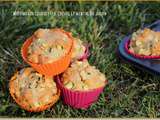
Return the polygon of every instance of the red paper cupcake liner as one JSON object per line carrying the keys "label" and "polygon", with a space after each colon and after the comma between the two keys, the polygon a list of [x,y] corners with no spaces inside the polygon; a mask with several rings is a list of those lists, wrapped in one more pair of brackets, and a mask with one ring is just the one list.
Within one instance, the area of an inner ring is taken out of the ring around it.
{"label": "red paper cupcake liner", "polygon": [[82,61],[85,59],[89,59],[88,58],[90,55],[89,49],[90,45],[88,44],[83,45],[85,46],[85,51],[83,55],[77,60]]}
{"label": "red paper cupcake liner", "polygon": [[146,56],[137,54],[134,53],[129,50],[130,40],[128,40],[125,44],[125,49],[127,53],[135,57],[135,58],[144,59],[160,59],[160,56],[148,56],[144,55]]}
{"label": "red paper cupcake liner", "polygon": [[60,77],[58,76],[56,76],[56,79],[59,89],[61,89],[62,97],[64,103],[74,108],[78,109],[82,108],[80,109],[86,109],[93,103],[97,101],[100,94],[102,93],[105,86],[95,89],[86,91],[75,91],[65,88],[61,82]]}

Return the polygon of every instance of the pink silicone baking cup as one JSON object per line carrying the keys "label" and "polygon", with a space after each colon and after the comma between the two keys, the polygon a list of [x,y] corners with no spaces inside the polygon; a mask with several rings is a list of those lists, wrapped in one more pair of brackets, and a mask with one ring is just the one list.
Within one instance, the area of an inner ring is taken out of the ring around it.
{"label": "pink silicone baking cup", "polygon": [[[78,109],[82,108],[80,109],[86,109],[93,103],[97,101],[100,94],[102,93],[105,86],[95,89],[86,91],[75,91],[65,88],[61,82],[61,81],[59,76],[56,76],[56,80],[59,88],[61,90],[63,102],[68,105],[74,108]],[[107,85],[107,80],[106,83]]]}
{"label": "pink silicone baking cup", "polygon": [[82,61],[84,60],[89,58],[88,57],[90,56],[89,48],[91,46],[88,44],[83,45],[85,46],[85,51],[83,55],[77,60]]}
{"label": "pink silicone baking cup", "polygon": [[146,59],[160,59],[160,56],[145,56],[137,54],[134,53],[129,50],[130,40],[128,40],[125,44],[125,49],[127,53],[135,57],[135,58]]}

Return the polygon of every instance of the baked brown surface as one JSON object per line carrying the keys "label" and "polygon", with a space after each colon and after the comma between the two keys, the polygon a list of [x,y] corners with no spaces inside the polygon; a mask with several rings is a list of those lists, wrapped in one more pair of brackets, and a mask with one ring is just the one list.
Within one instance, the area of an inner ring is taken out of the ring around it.
{"label": "baked brown surface", "polygon": [[28,50],[28,59],[30,62],[43,64],[50,63],[57,60],[62,57],[65,56],[70,49],[69,42],[68,42],[70,38],[68,37],[68,33],[61,29],[43,29],[39,28],[33,35],[33,41],[29,47]]}
{"label": "baked brown surface", "polygon": [[129,50],[133,52],[134,53],[141,55],[142,55],[146,56],[144,55],[151,56],[156,55],[156,56],[160,55],[160,32],[158,32],[151,30],[147,28],[143,29],[145,30],[138,30],[138,31],[133,33],[131,39],[129,47]]}
{"label": "baked brown surface", "polygon": [[72,63],[70,67],[66,70],[62,76],[63,83],[66,88],[74,90],[78,90],[82,91],[94,89],[105,86],[106,80],[105,75],[101,73],[98,69],[95,68],[95,66],[91,66],[88,62],[89,61],[86,60],[82,61],[76,61]]}
{"label": "baked brown surface", "polygon": [[55,103],[59,98],[60,92],[57,88],[56,84],[53,79],[54,78],[48,77],[47,77],[38,73],[32,68],[28,67],[23,69],[18,72],[16,72],[14,76],[11,78],[9,86],[10,90],[10,92],[14,100],[23,108],[30,111],[34,111],[37,112],[46,109]]}

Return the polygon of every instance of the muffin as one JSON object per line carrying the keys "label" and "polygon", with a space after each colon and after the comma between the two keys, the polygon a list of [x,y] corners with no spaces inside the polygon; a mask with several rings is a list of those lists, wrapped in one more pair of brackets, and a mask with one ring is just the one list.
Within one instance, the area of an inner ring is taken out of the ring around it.
{"label": "muffin", "polygon": [[25,41],[21,49],[21,53],[24,60],[26,62],[30,65],[37,71],[41,74],[48,76],[54,76],[60,74],[66,70],[69,65],[71,61],[71,57],[73,50],[73,39],[72,34],[61,29],[38,29],[34,34]]}
{"label": "muffin", "polygon": [[87,60],[82,60],[84,61],[76,61],[72,63],[71,64],[71,65],[62,75],[57,77],[57,82],[62,92],[62,94],[63,102],[68,105],[69,105],[74,108],[78,108],[86,109],[93,103],[97,101],[99,96],[102,92],[104,88],[107,83],[107,81],[104,74],[103,74],[97,69],[93,66],[90,66]]}
{"label": "muffin", "polygon": [[105,75],[101,73],[98,69],[94,68],[96,67],[94,66],[89,65],[88,61],[86,60],[82,61],[77,61],[71,64],[71,66],[66,70],[62,76],[62,80],[63,80],[62,82],[65,87],[72,90],[76,90],[81,91],[90,90],[105,86],[105,82],[106,80]]}
{"label": "muffin", "polygon": [[129,47],[129,51],[135,54],[137,54],[143,56],[160,56],[160,32],[158,32],[151,30],[147,28],[143,29],[145,30],[139,30],[133,33],[130,41]]}
{"label": "muffin", "polygon": [[74,38],[74,43],[72,57],[72,61],[78,60],[82,58],[84,56],[86,49],[86,48],[83,44],[83,43],[80,39],[76,38]]}
{"label": "muffin", "polygon": [[52,62],[57,60],[65,55],[69,51],[70,47],[68,47],[68,42],[69,38],[65,33],[58,31],[54,29],[38,29],[34,34],[34,39],[30,46],[28,48],[28,56],[27,56],[29,61],[35,63],[44,64],[48,63],[52,63]]}
{"label": "muffin", "polygon": [[59,88],[58,90],[56,84],[54,81],[52,77],[48,77],[40,74],[36,72],[33,68],[29,67],[23,69],[18,72],[16,72],[14,76],[11,78],[9,86],[10,92],[11,95],[16,102],[18,104],[24,109],[28,111],[35,112],[43,111],[44,110],[50,107],[59,99],[60,93]]}

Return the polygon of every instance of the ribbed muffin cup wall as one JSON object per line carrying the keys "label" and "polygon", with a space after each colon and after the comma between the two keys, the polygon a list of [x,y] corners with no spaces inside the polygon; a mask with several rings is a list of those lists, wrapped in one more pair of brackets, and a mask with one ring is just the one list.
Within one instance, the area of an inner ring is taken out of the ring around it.
{"label": "ribbed muffin cup wall", "polygon": [[79,109],[79,108],[86,109],[93,103],[97,101],[100,94],[102,93],[105,86],[105,85],[102,87],[96,89],[84,91],[76,91],[65,88],[63,84],[62,85],[60,76],[57,76],[55,77],[58,84],[58,86],[61,91],[62,98],[65,104],[70,105],[71,107]]}
{"label": "ribbed muffin cup wall", "polygon": [[129,47],[131,40],[128,40],[125,44],[125,49],[127,53],[135,57],[135,58],[142,59],[160,59],[160,55],[158,56],[159,55],[155,56],[157,55],[152,56],[146,55],[142,55],[136,54],[129,50]]}
{"label": "ribbed muffin cup wall", "polygon": [[[61,29],[56,29],[57,31],[61,31],[67,35],[69,39],[69,43],[68,45],[69,49],[65,55],[59,59],[51,63],[43,64],[38,64],[30,62],[27,58],[28,48],[30,46],[34,39],[34,37],[32,36],[27,39],[26,40],[22,46],[21,51],[21,53],[23,60],[36,70],[38,72],[41,74],[52,77],[61,73],[65,71],[69,65],[71,61],[71,57],[73,50],[73,39],[70,33],[68,32],[66,32]],[[12,79],[18,74],[15,74],[11,79],[9,85],[9,90],[12,97],[20,107],[28,111],[33,112],[39,112],[45,110],[50,107],[58,101],[60,96],[60,89],[57,88],[57,94],[54,95],[53,98],[50,103],[48,103],[45,105],[39,107],[33,108],[29,108],[28,105],[25,105],[21,103],[21,100],[16,97],[15,96],[13,85],[13,81]]]}
{"label": "ribbed muffin cup wall", "polygon": [[71,57],[73,49],[73,41],[74,40],[70,39],[71,44],[70,49],[67,54],[62,57],[61,58],[57,60],[52,62],[53,63],[41,64],[33,63],[29,61],[28,62],[27,55],[28,47],[29,47],[33,40],[31,36],[30,38],[27,39],[23,45],[21,51],[22,58],[23,58],[25,62],[26,62],[30,65],[38,72],[44,75],[49,76],[54,76],[59,74],[65,71],[69,65],[71,60]]}
{"label": "ribbed muffin cup wall", "polygon": [[[9,84],[10,88],[10,93],[13,98],[20,107],[28,111],[33,112],[38,112],[43,111],[50,107],[57,102],[60,96],[60,93],[62,93],[62,95],[64,102],[65,103],[75,108],[88,108],[91,104],[97,100],[99,95],[103,90],[104,87],[96,89],[91,91],[85,92],[77,92],[66,89],[56,80],[57,84],[58,88],[57,86],[58,91],[57,93],[53,98],[52,102],[42,106],[35,108],[30,108],[26,105],[22,104],[18,98],[15,98],[12,83],[12,77]],[[41,74],[48,76],[52,76],[53,77],[62,73],[68,68],[71,62],[71,58],[73,50],[73,45],[74,43],[71,35],[69,34],[71,33],[66,32],[66,33],[69,37],[70,46],[70,50],[64,56],[57,60],[52,62],[52,63],[43,64],[39,64],[33,63],[27,59],[28,48],[31,44],[33,41],[33,36],[32,36],[27,39],[26,40],[22,46],[21,51],[21,53],[23,60],[36,70],[38,72]],[[86,44],[85,47],[86,48],[84,54],[77,60],[82,61],[88,58],[90,54],[89,51],[89,45]],[[14,77],[16,74],[13,76]],[[62,87],[59,87],[60,86]]]}
{"label": "ribbed muffin cup wall", "polygon": [[60,95],[60,91],[61,93],[60,89],[57,89],[57,93],[53,96],[51,102],[50,103],[46,103],[45,105],[37,107],[31,108],[30,109],[29,105],[24,104],[20,101],[22,100],[20,99],[15,96],[15,92],[13,86],[14,88],[13,84],[13,80],[15,80],[12,78],[16,77],[17,73],[17,71],[11,79],[9,83],[9,91],[12,97],[21,108],[30,112],[40,112],[45,110],[49,108],[55,104],[59,99]]}

